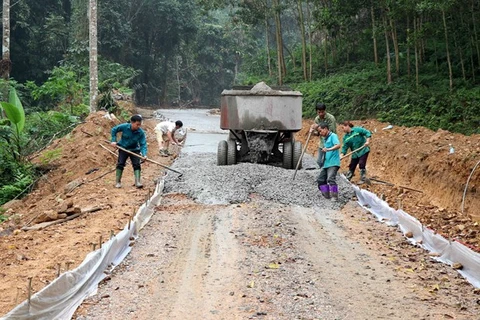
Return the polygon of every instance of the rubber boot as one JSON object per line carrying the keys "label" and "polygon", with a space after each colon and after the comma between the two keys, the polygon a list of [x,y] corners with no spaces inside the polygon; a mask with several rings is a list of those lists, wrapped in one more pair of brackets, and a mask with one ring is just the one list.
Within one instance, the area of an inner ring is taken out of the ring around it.
{"label": "rubber boot", "polygon": [[119,169],[117,169],[116,172],[116,183],[115,187],[117,188],[121,188],[122,187],[121,183],[122,173],[123,175],[123,170]]}
{"label": "rubber boot", "polygon": [[330,185],[329,188],[330,193],[330,197],[333,203],[338,201],[338,186],[336,185]]}
{"label": "rubber boot", "polygon": [[141,172],[140,170],[136,170],[134,171],[135,181],[135,187],[139,188],[143,188],[143,184],[141,182]]}
{"label": "rubber boot", "polygon": [[318,187],[321,193],[326,199],[330,199],[330,195],[329,188],[328,184],[324,185],[318,185]]}
{"label": "rubber boot", "polygon": [[347,180],[350,181],[352,178],[354,174],[353,172],[349,170],[350,171],[348,171],[344,174]]}
{"label": "rubber boot", "polygon": [[359,179],[358,184],[364,184],[366,181],[366,169],[360,169],[360,181]]}

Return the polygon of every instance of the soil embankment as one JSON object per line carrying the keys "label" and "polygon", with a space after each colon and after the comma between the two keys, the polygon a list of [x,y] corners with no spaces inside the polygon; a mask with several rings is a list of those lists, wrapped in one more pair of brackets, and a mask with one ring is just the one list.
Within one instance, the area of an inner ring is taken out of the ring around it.
{"label": "soil embankment", "polygon": [[[361,186],[383,197],[394,208],[401,208],[418,219],[426,226],[451,239],[455,238],[466,243],[479,252],[480,250],[480,196],[479,190],[480,170],[475,171],[469,184],[466,196],[464,214],[460,210],[465,186],[469,175],[480,158],[480,135],[465,136],[442,130],[434,131],[421,127],[394,127],[384,131],[388,124],[373,120],[353,122],[356,125],[364,127],[372,132],[371,150],[367,166],[368,175],[396,185],[392,186],[373,182],[371,186],[365,185]],[[305,120],[303,129],[295,137],[304,143],[312,120]],[[318,137],[312,137],[307,150],[311,154],[317,153]],[[348,169],[349,158],[342,161],[342,172]],[[340,138],[344,136],[339,127],[336,127]],[[352,182],[359,180],[358,169]],[[450,146],[454,147],[454,153],[450,153]],[[411,188],[419,191],[406,189]]]}
{"label": "soil embankment", "polygon": [[[0,314],[5,314],[16,305],[27,298],[28,277],[33,277],[32,285],[33,293],[43,288],[55,278],[58,271],[62,272],[76,267],[101,239],[105,241],[113,234],[124,228],[129,218],[145,200],[149,193],[154,189],[156,180],[163,175],[164,169],[151,163],[144,163],[142,167],[143,189],[138,189],[133,186],[133,171],[128,160],[122,180],[123,189],[114,189],[116,156],[100,146],[115,150],[104,140],[110,140],[110,129],[120,121],[106,117],[104,111],[92,114],[69,134],[55,141],[38,155],[33,161],[42,166],[48,171],[38,182],[33,192],[21,200],[9,203],[7,213],[12,218],[1,225],[0,252]],[[142,128],[147,131],[148,145],[148,157],[165,164],[171,163],[172,159],[160,157],[153,129],[157,120],[146,120]],[[72,220],[40,230],[21,231],[21,227],[34,225],[41,220],[51,220],[93,208],[100,208],[101,210],[84,214]]]}

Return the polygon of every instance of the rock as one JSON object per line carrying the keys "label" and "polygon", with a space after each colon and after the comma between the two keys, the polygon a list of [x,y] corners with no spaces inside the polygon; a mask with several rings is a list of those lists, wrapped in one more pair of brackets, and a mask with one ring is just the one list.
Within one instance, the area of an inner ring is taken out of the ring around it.
{"label": "rock", "polygon": [[20,200],[18,200],[14,199],[16,200],[11,200],[1,206],[6,210],[10,209],[14,209],[17,205],[18,206],[23,202]]}
{"label": "rock", "polygon": [[64,192],[67,194],[69,193],[79,186],[83,184],[83,183],[81,179],[76,179],[67,184],[64,188]]}
{"label": "rock", "polygon": [[63,219],[67,218],[68,215],[65,213],[61,213],[59,214],[58,215],[58,219]]}
{"label": "rock", "polygon": [[413,238],[413,232],[409,231],[405,233],[405,236],[408,238]]}
{"label": "rock", "polygon": [[460,270],[463,269],[463,265],[461,263],[457,262],[453,264],[452,267],[452,268],[456,270]]}
{"label": "rock", "polygon": [[71,215],[79,213],[81,213],[81,208],[76,206],[74,207],[68,208],[66,212],[67,215]]}
{"label": "rock", "polygon": [[59,207],[57,211],[59,214],[62,213],[66,213],[68,209],[67,203],[65,202],[64,201],[60,207]]}
{"label": "rock", "polygon": [[34,222],[36,223],[40,223],[50,221],[57,220],[58,218],[58,214],[56,211],[52,210],[49,210],[45,211],[36,218]]}
{"label": "rock", "polygon": [[21,232],[21,230],[19,229],[15,229],[17,230],[14,230],[13,234],[16,235],[20,234]]}

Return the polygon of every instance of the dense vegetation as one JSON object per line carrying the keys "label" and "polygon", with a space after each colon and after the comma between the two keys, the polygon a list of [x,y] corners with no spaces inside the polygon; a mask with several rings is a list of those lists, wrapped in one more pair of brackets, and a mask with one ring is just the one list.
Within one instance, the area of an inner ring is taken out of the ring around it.
{"label": "dense vegetation", "polygon": [[[288,85],[304,93],[304,116],[313,116],[315,103],[322,100],[339,120],[374,117],[397,124],[426,126],[434,129],[441,128],[468,134],[480,132],[480,41],[479,36],[480,0],[241,0],[98,0],[99,68],[99,108],[114,109],[112,89],[131,93],[138,104],[193,106],[217,105],[221,91],[235,84],[253,84],[262,80],[270,84]],[[15,136],[14,125],[5,114],[1,114],[0,141],[0,204],[20,195],[34,183],[36,170],[28,162],[28,155],[44,146],[55,135],[66,134],[71,126],[81,121],[88,112],[89,68],[88,63],[88,0],[24,0],[11,2],[11,71],[9,84],[15,88],[25,113],[25,128]],[[1,101],[10,101],[3,81],[0,85]]]}

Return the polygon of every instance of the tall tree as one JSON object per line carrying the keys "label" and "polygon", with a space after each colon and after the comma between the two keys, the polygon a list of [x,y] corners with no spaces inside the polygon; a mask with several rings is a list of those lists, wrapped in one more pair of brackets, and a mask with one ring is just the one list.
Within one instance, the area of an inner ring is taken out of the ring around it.
{"label": "tall tree", "polygon": [[[10,74],[11,65],[10,56],[10,0],[3,0],[3,15],[2,20],[3,26],[2,49],[2,59],[1,63],[0,68],[1,75],[4,80],[8,81]],[[6,99],[6,95],[4,95],[4,99]]]}
{"label": "tall tree", "polygon": [[89,70],[90,88],[90,112],[95,112],[97,108],[98,86],[98,52],[97,45],[98,47],[97,36],[97,0],[89,0],[89,56],[90,66]]}

